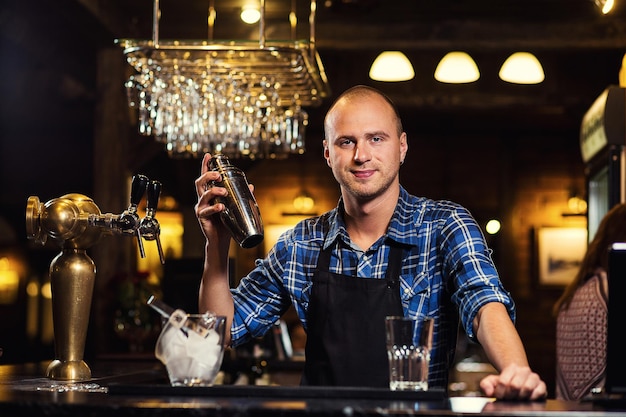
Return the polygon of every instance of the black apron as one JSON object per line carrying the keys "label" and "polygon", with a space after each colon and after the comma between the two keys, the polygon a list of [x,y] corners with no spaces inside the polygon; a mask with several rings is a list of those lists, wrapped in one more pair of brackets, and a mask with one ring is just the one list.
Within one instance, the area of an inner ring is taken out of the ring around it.
{"label": "black apron", "polygon": [[360,278],[328,272],[333,244],[325,250],[321,252],[313,279],[307,318],[308,327],[305,354],[306,359],[302,385],[345,386],[353,386],[389,388],[389,370],[386,350],[385,317],[391,315],[403,315],[399,286],[402,258],[402,248],[391,246],[385,279]]}

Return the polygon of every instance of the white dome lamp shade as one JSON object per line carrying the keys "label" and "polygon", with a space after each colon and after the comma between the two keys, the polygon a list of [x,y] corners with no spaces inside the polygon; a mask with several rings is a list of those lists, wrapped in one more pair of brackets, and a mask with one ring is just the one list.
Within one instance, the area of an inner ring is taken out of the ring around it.
{"label": "white dome lamp shade", "polygon": [[458,51],[454,51],[446,54],[439,63],[435,71],[434,76],[437,81],[444,83],[452,83],[457,84],[474,82],[480,78],[480,73],[476,64],[470,55],[465,52]]}
{"label": "white dome lamp shade", "polygon": [[545,76],[542,65],[534,55],[528,52],[516,52],[510,56],[503,64],[499,73],[500,78],[506,82],[518,84],[538,84],[544,81]]}
{"label": "white dome lamp shade", "polygon": [[399,51],[384,51],[374,61],[370,69],[369,74],[370,78],[376,81],[392,82],[407,81],[413,79],[415,75],[413,67],[411,63],[403,53]]}

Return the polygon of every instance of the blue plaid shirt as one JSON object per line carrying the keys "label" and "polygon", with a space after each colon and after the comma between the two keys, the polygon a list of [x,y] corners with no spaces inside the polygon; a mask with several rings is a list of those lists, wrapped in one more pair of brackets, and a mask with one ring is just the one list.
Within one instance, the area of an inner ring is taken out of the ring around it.
{"label": "blue plaid shirt", "polygon": [[387,238],[405,246],[400,283],[400,292],[405,316],[416,318],[421,315],[433,317],[435,321],[428,386],[446,388],[449,369],[453,361],[459,320],[470,340],[477,341],[471,325],[480,307],[490,302],[502,302],[507,308],[511,318],[515,322],[515,308],[513,300],[502,285],[480,228],[467,209],[455,203],[412,196],[402,187],[400,196],[386,233],[365,252],[351,244],[342,216],[343,204],[341,199],[338,207],[318,217],[303,220],[280,237],[265,259],[257,260],[255,269],[240,281],[238,287],[232,290],[235,304],[235,314],[232,329],[232,342],[233,346],[264,335],[278,318],[293,304],[305,330],[313,276],[321,249],[334,245],[329,268],[330,272],[373,279],[383,279],[387,268],[387,260],[390,248]]}

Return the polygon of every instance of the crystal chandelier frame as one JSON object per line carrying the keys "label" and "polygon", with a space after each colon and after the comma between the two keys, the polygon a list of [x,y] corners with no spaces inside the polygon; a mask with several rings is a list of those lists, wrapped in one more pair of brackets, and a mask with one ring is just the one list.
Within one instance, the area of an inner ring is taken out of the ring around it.
{"label": "crystal chandelier frame", "polygon": [[312,0],[309,18],[310,36],[309,40],[295,40],[296,24],[294,1],[290,15],[292,41],[269,41],[265,39],[265,1],[260,1],[259,41],[243,41],[213,40],[213,28],[216,14],[211,0],[208,15],[209,35],[207,40],[180,41],[176,40],[159,41],[160,0],[154,0],[153,40],[118,39],[128,62],[137,72],[129,77],[126,84],[129,106],[138,110],[138,132],[165,143],[166,149],[171,156],[201,157],[205,152],[222,153],[232,158],[281,158],[305,152],[305,129],[309,119],[304,107],[320,105],[323,98],[330,96],[330,89],[322,63],[315,47],[315,19],[316,1]]}

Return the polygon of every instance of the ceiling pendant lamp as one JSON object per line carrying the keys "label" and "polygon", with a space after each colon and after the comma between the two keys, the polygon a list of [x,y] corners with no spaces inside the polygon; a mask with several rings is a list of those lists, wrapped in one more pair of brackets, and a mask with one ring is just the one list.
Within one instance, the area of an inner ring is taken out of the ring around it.
{"label": "ceiling pendant lamp", "polygon": [[385,51],[378,56],[373,63],[370,69],[369,75],[371,79],[377,81],[392,82],[407,81],[414,78],[415,74],[411,63],[405,55],[399,51]]}
{"label": "ceiling pendant lamp", "polygon": [[446,54],[439,63],[435,71],[434,76],[437,81],[444,83],[470,83],[480,79],[480,73],[476,64],[469,54],[459,51],[454,51]]}
{"label": "ceiling pendant lamp", "polygon": [[543,69],[539,61],[533,54],[526,52],[517,52],[508,57],[500,69],[499,75],[501,79],[507,82],[518,84],[537,84],[543,82],[545,77]]}
{"label": "ceiling pendant lamp", "polygon": [[614,0],[593,0],[597,7],[599,7],[601,11],[603,14],[607,14],[613,10],[614,6]]}
{"label": "ceiling pendant lamp", "polygon": [[244,6],[243,5],[240,15],[241,20],[248,24],[254,24],[260,21],[261,14],[260,9],[258,5],[253,4],[249,4]]}

